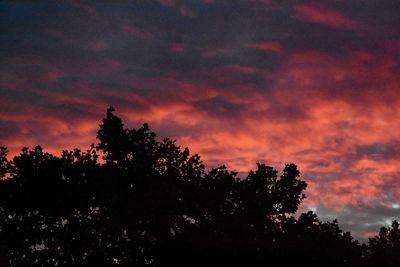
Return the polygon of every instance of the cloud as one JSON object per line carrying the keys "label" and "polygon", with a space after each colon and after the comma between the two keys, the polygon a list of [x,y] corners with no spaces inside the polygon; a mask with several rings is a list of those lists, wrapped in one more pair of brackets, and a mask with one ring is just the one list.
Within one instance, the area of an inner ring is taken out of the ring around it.
{"label": "cloud", "polygon": [[125,34],[140,38],[146,40],[150,40],[154,38],[154,36],[152,33],[139,28],[139,27],[132,25],[129,22],[125,21],[122,25],[122,29]]}
{"label": "cloud", "polygon": [[260,161],[280,169],[287,162],[297,163],[309,185],[304,208],[313,207],[326,219],[337,217],[350,229],[363,236],[397,214],[392,205],[400,202],[396,180],[399,174],[399,155],[398,132],[400,128],[399,110],[400,59],[397,55],[399,30],[396,2],[389,0],[358,3],[345,1],[318,4],[314,1],[258,1],[222,0],[216,1],[148,1],[86,4],[45,2],[36,5],[12,3],[2,4],[2,24],[0,58],[5,63],[0,66],[0,144],[8,146],[14,154],[23,146],[41,144],[47,150],[58,154],[63,148],[86,147],[95,141],[96,130],[107,107],[113,105],[128,127],[138,127],[145,122],[162,137],[175,138],[180,145],[189,147],[193,153],[199,153],[209,168],[224,164],[233,170],[246,173]]}
{"label": "cloud", "polygon": [[260,42],[262,43],[250,44],[246,44],[245,47],[248,47],[257,49],[261,51],[277,53],[282,53],[283,51],[283,47],[277,42]]}
{"label": "cloud", "polygon": [[216,97],[209,98],[207,99],[194,102],[193,105],[196,110],[205,112],[211,115],[211,116],[218,115],[216,116],[224,115],[231,116],[236,114],[236,116],[239,114],[241,109],[242,109],[240,105],[227,101],[227,100],[220,96],[214,96]]}
{"label": "cloud", "polygon": [[400,157],[400,141],[398,140],[388,140],[384,142],[378,142],[366,145],[357,146],[356,150],[357,152],[356,153],[361,157],[366,157],[371,159],[375,161],[392,160],[398,160]]}
{"label": "cloud", "polygon": [[335,28],[344,29],[354,29],[358,27],[358,23],[351,19],[346,17],[340,13],[335,11],[307,4],[299,4],[294,7],[295,17],[300,20],[313,23],[320,24]]}

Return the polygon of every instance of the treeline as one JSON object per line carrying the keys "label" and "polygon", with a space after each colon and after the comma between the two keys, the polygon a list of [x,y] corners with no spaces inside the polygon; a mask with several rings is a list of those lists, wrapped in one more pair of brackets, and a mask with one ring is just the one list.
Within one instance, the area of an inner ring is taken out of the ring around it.
{"label": "treeline", "polygon": [[261,164],[244,179],[239,179],[235,173],[222,166],[207,172],[198,155],[190,155],[188,148],[182,149],[169,139],[158,141],[154,132],[150,131],[147,123],[138,129],[126,129],[120,118],[113,114],[113,109],[109,107],[96,136],[100,142],[86,151],[79,150],[65,151],[58,157],[45,152],[38,146],[33,149],[24,148],[20,155],[8,161],[6,148],[0,149],[0,266],[107,266],[111,265],[134,266],[226,266],[374,266],[400,266],[400,228],[395,220],[390,228],[382,228],[377,236],[370,238],[368,244],[361,245],[349,233],[341,231],[337,221],[321,222],[313,212],[303,213],[296,219],[294,215],[305,196],[306,182],[301,179],[296,164],[287,164],[280,175],[271,167]]}

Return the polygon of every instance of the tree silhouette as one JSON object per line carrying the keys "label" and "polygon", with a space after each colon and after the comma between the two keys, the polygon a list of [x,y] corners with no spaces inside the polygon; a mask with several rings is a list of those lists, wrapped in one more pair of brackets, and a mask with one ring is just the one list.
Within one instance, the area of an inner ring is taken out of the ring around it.
{"label": "tree silhouette", "polygon": [[7,148],[3,147],[0,147],[0,179],[4,178],[9,171],[8,169],[9,165],[9,163],[7,159],[7,155],[8,151]]}
{"label": "tree silhouette", "polygon": [[97,132],[99,143],[85,151],[77,149],[62,152],[60,158],[45,152],[40,146],[31,149],[23,148],[22,153],[11,160],[7,160],[7,149],[2,147],[0,153],[0,266],[81,266],[144,265],[161,266],[168,265],[179,266],[232,265],[256,266],[260,265],[279,266],[299,265],[310,266],[399,266],[399,225],[395,220],[391,228],[382,228],[378,236],[371,238],[368,245],[361,246],[350,234],[341,230],[337,221],[321,222],[314,213],[308,212],[295,219],[294,215],[305,196],[306,182],[300,179],[300,173],[295,164],[286,164],[281,175],[273,168],[257,162],[256,171],[250,171],[246,178],[241,178],[223,166],[206,171],[199,155],[191,155],[187,148],[183,149],[170,139],[159,141],[146,124],[137,129],[128,129],[110,106]]}
{"label": "tree silhouette", "polygon": [[392,227],[382,227],[380,230],[378,235],[369,239],[369,246],[367,254],[369,258],[371,266],[387,266],[389,267],[400,266],[400,233],[399,224],[396,220],[392,222]]}

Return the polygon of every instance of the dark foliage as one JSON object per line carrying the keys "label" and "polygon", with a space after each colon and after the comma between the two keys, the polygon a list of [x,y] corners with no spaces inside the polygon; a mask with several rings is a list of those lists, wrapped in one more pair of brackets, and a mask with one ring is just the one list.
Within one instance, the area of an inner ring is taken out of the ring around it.
{"label": "dark foliage", "polygon": [[293,216],[305,195],[306,182],[300,179],[300,173],[295,164],[287,164],[281,175],[271,167],[258,163],[255,171],[251,171],[246,178],[240,179],[224,166],[206,172],[198,155],[190,155],[188,148],[182,149],[169,139],[157,141],[155,133],[150,131],[147,123],[138,129],[126,129],[120,119],[113,114],[114,109],[109,108],[97,134],[100,143],[87,150],[63,151],[61,156],[57,157],[45,152],[38,146],[33,149],[24,148],[20,155],[9,161],[6,148],[0,149],[0,252],[0,266],[105,266],[112,265],[135,266],[147,265],[160,266],[212,266],[220,264],[250,266],[400,266],[400,235],[399,224],[395,221],[392,228],[382,228],[378,236],[371,238],[369,244],[362,246],[348,233],[344,233],[339,227],[337,221],[323,223],[311,212],[300,215],[297,219]]}

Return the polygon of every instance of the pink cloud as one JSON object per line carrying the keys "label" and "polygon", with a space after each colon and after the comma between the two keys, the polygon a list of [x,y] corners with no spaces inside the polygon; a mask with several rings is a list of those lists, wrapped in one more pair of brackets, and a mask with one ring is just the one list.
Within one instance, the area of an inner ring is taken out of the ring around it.
{"label": "pink cloud", "polygon": [[245,47],[253,48],[261,51],[277,53],[282,53],[283,51],[283,47],[277,42],[262,42],[260,43],[250,44],[246,44]]}
{"label": "pink cloud", "polygon": [[330,10],[328,9],[306,4],[299,4],[294,7],[295,17],[301,20],[313,23],[319,24],[326,25],[333,28],[350,29],[354,29],[358,27],[358,23],[351,19],[346,17],[342,14],[336,11]]}

